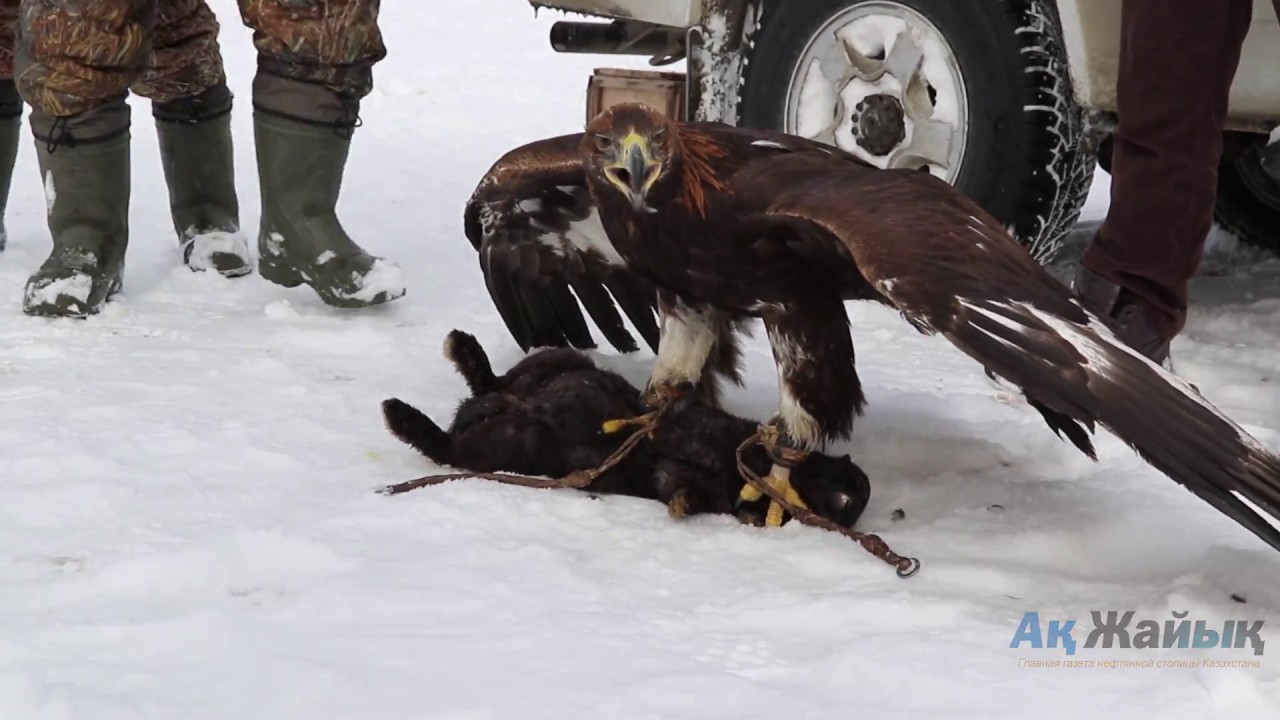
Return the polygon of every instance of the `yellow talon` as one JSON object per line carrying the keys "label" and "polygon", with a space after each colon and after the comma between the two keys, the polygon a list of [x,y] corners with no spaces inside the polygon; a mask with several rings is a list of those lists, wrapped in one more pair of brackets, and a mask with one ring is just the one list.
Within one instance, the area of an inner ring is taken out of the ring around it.
{"label": "yellow talon", "polygon": [[780,527],[783,522],[785,512],[782,506],[775,501],[771,500],[769,505],[764,524],[765,527]]}
{"label": "yellow talon", "polygon": [[651,412],[640,416],[632,418],[615,419],[606,421],[602,424],[602,432],[606,434],[613,434],[619,432],[629,426],[647,424],[653,420],[655,413]]}
{"label": "yellow talon", "polygon": [[788,503],[797,508],[807,510],[809,509],[807,505],[794,488],[788,483],[784,496]]}
{"label": "yellow talon", "polygon": [[[787,503],[797,508],[808,509],[806,505],[790,482],[790,469],[775,465],[764,481],[769,487],[782,494]],[[781,527],[785,512],[784,507],[771,498],[765,519],[765,527]],[[754,502],[765,495],[748,482],[740,491],[740,499],[749,502]]]}

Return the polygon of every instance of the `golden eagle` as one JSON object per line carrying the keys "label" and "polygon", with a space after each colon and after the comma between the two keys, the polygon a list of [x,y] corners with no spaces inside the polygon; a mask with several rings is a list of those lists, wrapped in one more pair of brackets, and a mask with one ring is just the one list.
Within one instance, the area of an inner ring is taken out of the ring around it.
{"label": "golden eagle", "polygon": [[[849,434],[864,404],[844,300],[872,300],[895,308],[918,332],[941,335],[993,374],[1018,387],[1054,431],[1096,461],[1091,435],[1100,423],[1158,469],[1279,550],[1280,531],[1257,512],[1280,518],[1280,460],[1178,378],[1122,344],[1103,321],[1091,314],[979,205],[952,186],[924,171],[875,168],[834,147],[782,133],[709,123],[677,123],[642,105],[623,104],[603,111],[580,133],[534,142],[505,154],[482,179],[464,211],[465,232],[478,251],[490,296],[520,345],[595,346],[570,287],[613,345],[624,351],[637,349],[613,302],[619,304],[657,355],[645,398],[653,404],[692,384],[712,397],[718,377],[739,382],[737,331],[750,318],[762,319],[778,370],[780,401],[773,422],[785,447],[803,453]],[[785,462],[778,463],[773,481],[786,485]]]}

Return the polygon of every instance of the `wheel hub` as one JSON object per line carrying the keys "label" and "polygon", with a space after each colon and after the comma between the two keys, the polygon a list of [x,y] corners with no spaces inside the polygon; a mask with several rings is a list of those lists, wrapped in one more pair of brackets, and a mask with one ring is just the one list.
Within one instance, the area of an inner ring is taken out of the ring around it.
{"label": "wheel hub", "polygon": [[899,99],[891,95],[884,93],[866,96],[856,105],[851,116],[852,134],[854,141],[869,153],[876,156],[886,156],[896,148],[906,137],[905,115],[902,104]]}
{"label": "wheel hub", "polygon": [[857,3],[832,16],[811,39],[793,73],[786,95],[785,131],[842,148],[879,167],[926,168],[950,183],[958,178],[967,140],[967,93],[958,62],[946,39],[922,13],[895,0],[875,0]]}

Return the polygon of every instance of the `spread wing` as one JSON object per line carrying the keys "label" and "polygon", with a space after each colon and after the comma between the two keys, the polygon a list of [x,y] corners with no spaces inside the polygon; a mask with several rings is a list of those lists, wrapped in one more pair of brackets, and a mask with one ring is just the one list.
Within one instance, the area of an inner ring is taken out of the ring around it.
{"label": "spread wing", "polygon": [[604,233],[576,156],[580,133],[546,139],[519,147],[502,156],[481,180],[465,207],[463,229],[478,254],[488,293],[514,339],[526,351],[534,347],[597,347],[581,311],[584,307],[611,345],[621,352],[637,352],[638,345],[619,312],[619,307],[655,353],[658,341],[656,291],[628,269]]}
{"label": "spread wing", "polygon": [[1153,466],[1279,550],[1280,530],[1258,512],[1280,519],[1280,460],[1178,378],[1126,347],[1103,322],[1085,311],[1062,284],[1052,277],[987,214],[953,187],[925,173],[906,170],[859,172],[809,164],[801,157],[783,157],[736,175],[731,189],[763,210],[751,219],[758,232],[838,250],[881,297],[922,333],[941,335],[992,373],[1019,387],[1053,430],[1096,459],[1090,438],[1096,422],[1112,432]]}

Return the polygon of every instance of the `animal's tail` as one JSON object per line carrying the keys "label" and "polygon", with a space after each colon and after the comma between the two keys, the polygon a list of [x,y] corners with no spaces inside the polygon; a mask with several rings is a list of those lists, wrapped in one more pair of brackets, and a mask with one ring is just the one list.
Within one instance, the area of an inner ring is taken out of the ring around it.
{"label": "animal's tail", "polygon": [[457,370],[463,377],[474,396],[493,391],[498,382],[486,353],[475,337],[463,331],[454,329],[446,337],[443,348],[445,357],[452,362]]}
{"label": "animal's tail", "polygon": [[[1128,347],[1096,318],[1087,327],[1025,305],[1015,308],[988,303],[970,318],[974,328],[984,331],[987,358],[1018,362],[1005,364],[1004,372],[1027,372],[1029,363],[1054,362],[1055,372],[1042,374],[1031,401],[1055,430],[1065,433],[1080,449],[1093,455],[1084,426],[1092,430],[1094,419],[1135,450],[1146,461],[1280,551],[1280,459],[1206,400],[1189,384]],[[1022,344],[1026,348],[1015,355],[1000,352],[1002,343]],[[978,342],[977,334],[965,339]]]}
{"label": "animal's tail", "polygon": [[391,398],[383,401],[382,406],[384,421],[390,432],[400,440],[439,465],[453,465],[453,453],[449,435],[427,416],[415,408],[396,398]]}

